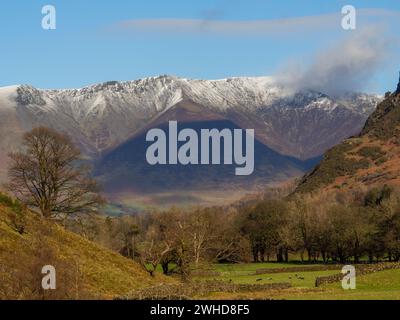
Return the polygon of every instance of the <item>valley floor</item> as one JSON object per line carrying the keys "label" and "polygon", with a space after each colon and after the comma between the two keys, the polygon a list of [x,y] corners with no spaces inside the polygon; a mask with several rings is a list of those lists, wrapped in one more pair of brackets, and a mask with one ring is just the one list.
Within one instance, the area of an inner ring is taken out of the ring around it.
{"label": "valley floor", "polygon": [[[368,274],[356,276],[356,289],[352,290],[344,290],[341,286],[341,282],[332,283],[315,287],[315,281],[317,277],[332,275],[340,273],[341,266],[337,266],[338,269],[324,270],[326,266],[313,264],[309,265],[302,265],[305,271],[291,271],[298,270],[299,264],[259,263],[261,264],[232,264],[214,265],[210,268],[216,273],[212,276],[198,276],[196,280],[224,280],[232,283],[245,284],[290,283],[292,287],[285,289],[277,289],[256,291],[228,293],[220,292],[215,292],[206,297],[198,297],[209,299],[277,299],[300,300],[400,300],[400,269],[380,271]],[[266,272],[262,274],[255,274],[262,270]],[[270,274],[266,269],[271,269]],[[320,270],[314,270],[320,268]]]}

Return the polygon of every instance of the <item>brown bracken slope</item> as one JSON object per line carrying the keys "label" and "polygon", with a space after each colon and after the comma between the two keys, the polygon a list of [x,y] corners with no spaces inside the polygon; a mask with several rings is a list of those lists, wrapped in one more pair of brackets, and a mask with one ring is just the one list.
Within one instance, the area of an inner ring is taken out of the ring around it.
{"label": "brown bracken slope", "polygon": [[386,94],[385,100],[380,103],[368,119],[363,129],[359,135],[345,140],[340,144],[332,148],[326,152],[322,161],[314,170],[302,178],[295,192],[309,192],[325,190],[339,190],[346,191],[351,189],[380,186],[386,184],[392,186],[400,185],[400,82],[399,89],[395,92],[391,94]]}

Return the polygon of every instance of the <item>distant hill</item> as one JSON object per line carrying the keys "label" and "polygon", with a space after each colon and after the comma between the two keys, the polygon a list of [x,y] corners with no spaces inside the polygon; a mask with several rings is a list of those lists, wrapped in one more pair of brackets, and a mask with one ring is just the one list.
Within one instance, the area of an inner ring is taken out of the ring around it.
{"label": "distant hill", "polygon": [[[136,289],[154,285],[161,282],[172,282],[168,278],[158,275],[154,279],[136,263],[64,229],[60,226],[51,221],[47,221],[27,211],[25,223],[21,224],[21,218],[18,218],[18,208],[4,204],[8,202],[6,197],[0,194],[0,299],[42,299],[40,290],[42,277],[41,268],[45,265],[53,265],[56,269],[56,277],[57,289],[44,292],[44,297],[59,299],[91,299],[96,298],[109,299]],[[17,228],[21,225],[25,226],[23,234],[19,233]]]}
{"label": "distant hill", "polygon": [[337,189],[346,190],[358,187],[365,187],[380,186],[386,184],[395,186],[400,184],[400,83],[397,91],[391,94],[388,93],[383,101],[379,103],[376,109],[367,120],[363,129],[359,135],[345,140],[341,143],[326,152],[322,161],[314,170],[304,176],[301,180],[296,190],[298,192],[306,192],[324,189]]}

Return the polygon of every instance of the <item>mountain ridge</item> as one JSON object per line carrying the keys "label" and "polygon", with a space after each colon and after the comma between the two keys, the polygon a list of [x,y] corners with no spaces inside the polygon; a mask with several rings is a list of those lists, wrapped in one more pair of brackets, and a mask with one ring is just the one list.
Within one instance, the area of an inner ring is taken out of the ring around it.
{"label": "mountain ridge", "polygon": [[[374,105],[380,98],[379,96],[362,94],[345,95],[337,101],[321,93],[309,91],[289,94],[270,77],[242,77],[217,80],[195,80],[166,76],[160,76],[131,81],[121,82],[112,81],[85,87],[80,89],[44,90],[25,85],[9,87],[8,91],[13,88],[14,92],[7,92],[10,99],[6,104],[4,96],[0,98],[0,113],[4,105],[8,104],[8,112],[13,107],[17,109],[24,126],[31,127],[39,123],[52,123],[61,131],[78,132],[77,142],[89,155],[94,156],[125,139],[129,135],[141,128],[144,122],[148,123],[155,116],[166,111],[181,101],[188,99],[204,107],[206,111],[213,111],[225,115],[233,110],[259,119],[263,122],[266,139],[279,152],[304,159],[316,156],[324,150],[311,151],[301,146],[305,151],[295,148],[296,144],[286,145],[285,138],[274,144],[279,137],[268,138],[273,136],[276,114],[292,118],[298,116],[300,109],[309,115],[313,110],[322,111],[327,116],[340,110],[345,118],[355,118],[359,125],[372,110]],[[296,134],[301,136],[301,130],[297,130]],[[286,131],[281,129],[280,135]],[[0,89],[0,94],[5,91]]]}
{"label": "mountain ridge", "polygon": [[[0,180],[5,181],[7,172],[7,153],[19,149],[23,133],[37,126],[49,126],[58,131],[68,134],[81,151],[86,160],[96,167],[109,153],[123,146],[125,142],[141,134],[145,130],[159,126],[167,120],[182,122],[208,121],[208,126],[215,120],[227,121],[243,129],[255,129],[255,138],[266,148],[260,148],[263,157],[271,151],[276,153],[283,163],[290,163],[294,166],[275,166],[273,171],[267,164],[259,166],[263,171],[253,173],[263,178],[262,185],[281,179],[291,179],[304,173],[292,158],[298,159],[300,164],[308,159],[316,159],[326,150],[351,135],[358,134],[381,96],[358,93],[349,93],[333,98],[323,93],[310,90],[305,90],[293,93],[281,86],[271,77],[242,77],[217,80],[201,80],[180,78],[165,75],[124,82],[110,81],[78,89],[44,90],[25,85],[0,88],[0,133],[3,138],[0,142]],[[136,176],[140,180],[147,181],[145,176]]]}

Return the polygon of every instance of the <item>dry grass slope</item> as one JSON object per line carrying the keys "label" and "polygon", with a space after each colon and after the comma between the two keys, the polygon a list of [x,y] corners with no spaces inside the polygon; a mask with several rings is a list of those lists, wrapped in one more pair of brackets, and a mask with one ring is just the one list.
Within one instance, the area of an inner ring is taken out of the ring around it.
{"label": "dry grass slope", "polygon": [[[30,212],[26,212],[24,224],[25,228],[23,233],[18,232],[15,222],[15,209],[4,205],[0,203],[0,277],[2,281],[0,285],[0,299],[15,299],[60,298],[64,299],[101,298],[109,299],[118,295],[122,295],[134,290],[161,283],[171,283],[170,279],[159,275],[153,278],[136,263],[66,230],[53,222],[45,220]],[[40,286],[42,277],[41,270],[42,266],[47,264],[56,266],[57,275],[57,289],[54,293],[40,292]]]}

